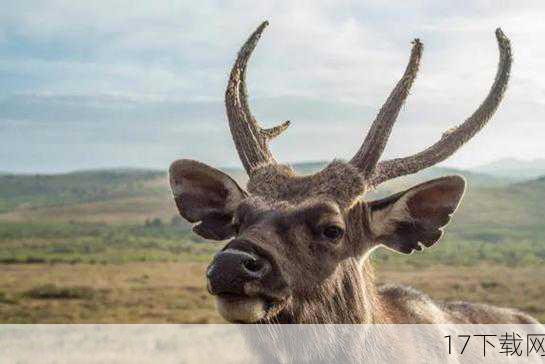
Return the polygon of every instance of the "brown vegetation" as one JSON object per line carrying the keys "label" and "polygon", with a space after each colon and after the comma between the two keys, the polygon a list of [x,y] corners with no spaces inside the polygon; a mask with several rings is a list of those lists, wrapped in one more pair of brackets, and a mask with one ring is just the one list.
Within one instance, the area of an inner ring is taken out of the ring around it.
{"label": "brown vegetation", "polygon": [[[3,265],[0,277],[0,322],[7,323],[205,323],[223,322],[215,310],[213,299],[206,291],[204,280],[205,264],[201,263],[136,262],[124,264],[75,264],[60,264],[56,265],[40,264]],[[545,281],[535,278],[545,276],[545,267],[511,268],[500,266],[481,265],[472,267],[433,266],[421,269],[410,267],[377,269],[378,279],[383,282],[398,282],[410,285],[422,290],[437,300],[466,300],[519,308],[545,322]],[[28,293],[44,291],[44,284],[55,292],[67,293],[70,297],[39,297]],[[83,291],[82,297],[74,294]]]}

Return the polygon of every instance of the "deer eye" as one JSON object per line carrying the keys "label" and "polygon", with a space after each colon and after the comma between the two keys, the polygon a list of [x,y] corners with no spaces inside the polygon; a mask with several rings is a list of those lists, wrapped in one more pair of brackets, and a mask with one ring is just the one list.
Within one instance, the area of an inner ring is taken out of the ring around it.
{"label": "deer eye", "polygon": [[343,236],[344,232],[342,228],[336,225],[330,225],[325,227],[324,227],[322,232],[323,236],[330,240],[337,240],[341,238]]}

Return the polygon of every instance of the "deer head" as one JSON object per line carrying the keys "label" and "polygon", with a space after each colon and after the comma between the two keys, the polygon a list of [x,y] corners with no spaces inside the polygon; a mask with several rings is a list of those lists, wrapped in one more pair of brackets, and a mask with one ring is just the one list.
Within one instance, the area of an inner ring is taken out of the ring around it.
{"label": "deer head", "polygon": [[309,314],[308,303],[320,296],[322,305],[336,306],[342,301],[366,302],[348,282],[362,274],[362,262],[375,247],[383,246],[405,254],[436,244],[442,235],[442,230],[459,204],[465,188],[464,178],[457,176],[448,176],[430,181],[378,201],[366,201],[362,198],[367,191],[390,179],[420,171],[446,159],[484,127],[499,105],[507,86],[511,65],[510,43],[500,29],[495,30],[500,52],[498,71],[490,92],[475,112],[460,125],[443,134],[439,141],[421,152],[410,156],[379,162],[394,123],[416,77],[424,46],[417,38],[413,41],[409,63],[403,75],[380,110],[360,148],[349,162],[335,160],[318,173],[308,176],[299,176],[288,166],[277,163],[268,146],[269,141],[286,130],[290,122],[268,129],[262,128],[250,112],[245,83],[245,73],[248,61],[268,21],[259,26],[242,47],[230,74],[225,99],[230,130],[240,159],[249,176],[246,190],[223,172],[199,162],[185,159],[174,162],[170,168],[170,182],[179,212],[188,221],[195,224],[194,231],[207,239],[220,240],[232,239],[215,256],[207,271],[208,290],[217,297],[218,309],[225,319],[235,322],[271,322],[286,317],[297,322],[297,315]]}

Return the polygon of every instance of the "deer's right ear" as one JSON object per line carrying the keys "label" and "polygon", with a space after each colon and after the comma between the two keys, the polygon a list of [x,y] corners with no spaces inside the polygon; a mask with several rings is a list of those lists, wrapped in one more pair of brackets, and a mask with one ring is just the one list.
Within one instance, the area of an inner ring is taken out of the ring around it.
{"label": "deer's right ear", "polygon": [[368,225],[375,241],[401,253],[410,253],[415,250],[419,251],[424,247],[429,247],[438,242],[443,232],[443,227],[447,225],[452,215],[458,206],[465,189],[465,180],[460,176],[448,176],[426,182],[411,188],[405,191],[380,200],[369,202],[367,206],[368,214]]}
{"label": "deer's right ear", "polygon": [[220,171],[205,164],[192,160],[183,159],[173,162],[169,169],[170,183],[177,207],[182,217],[192,223],[201,222],[192,229],[204,238],[215,240],[224,240],[234,235],[235,231],[232,223],[233,215],[239,203],[246,197],[246,193],[231,177]]}

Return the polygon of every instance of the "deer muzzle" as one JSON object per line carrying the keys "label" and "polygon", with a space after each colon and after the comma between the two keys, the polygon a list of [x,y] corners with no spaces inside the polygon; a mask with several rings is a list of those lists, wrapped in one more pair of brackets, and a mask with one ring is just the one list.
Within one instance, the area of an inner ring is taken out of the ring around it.
{"label": "deer muzzle", "polygon": [[209,292],[214,295],[246,295],[245,288],[246,284],[253,281],[259,281],[265,277],[271,270],[271,264],[265,259],[253,253],[239,250],[227,249],[217,253],[207,270],[208,288]]}

